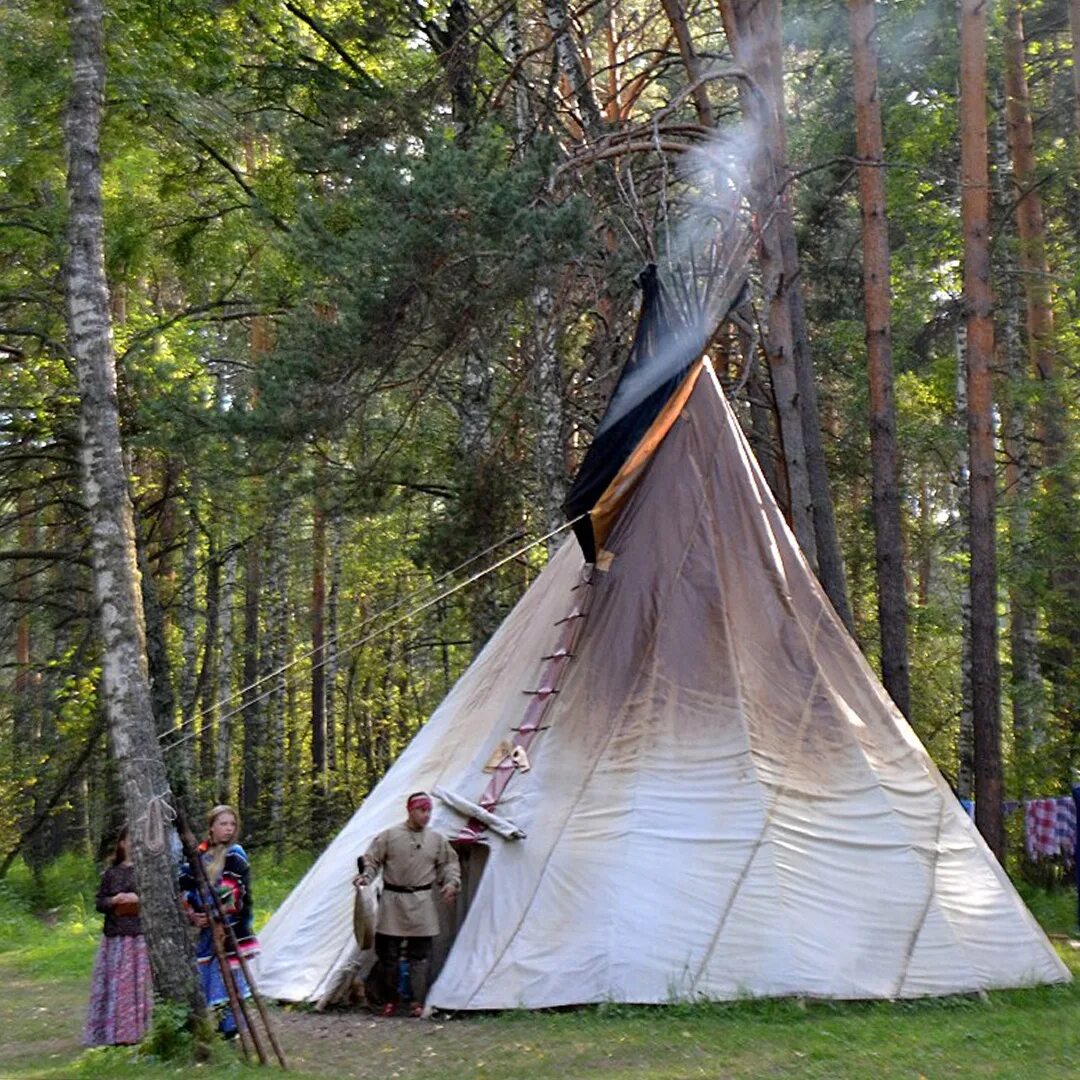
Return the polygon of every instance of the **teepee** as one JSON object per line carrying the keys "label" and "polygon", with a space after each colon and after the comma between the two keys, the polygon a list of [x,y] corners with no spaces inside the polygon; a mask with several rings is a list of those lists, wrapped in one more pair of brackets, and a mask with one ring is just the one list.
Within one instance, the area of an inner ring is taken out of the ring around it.
{"label": "teepee", "polygon": [[[566,542],[381,782],[263,930],[257,975],[263,993],[286,1000],[318,1000],[350,958],[354,861],[378,831],[403,819],[404,796],[418,788],[441,792],[433,824],[457,842],[471,871],[458,919],[449,923],[428,1003],[446,1009],[536,1008],[590,1002],[658,1003],[679,1000],[791,995],[849,998],[915,997],[1064,981],[1071,977],[926,752],[840,623],[798,548],[763,478],[708,360],[683,357],[603,424],[570,500],[582,545]],[[649,279],[639,334],[620,387],[646,363],[660,293]],[[466,809],[472,802],[514,826],[505,838]]]}

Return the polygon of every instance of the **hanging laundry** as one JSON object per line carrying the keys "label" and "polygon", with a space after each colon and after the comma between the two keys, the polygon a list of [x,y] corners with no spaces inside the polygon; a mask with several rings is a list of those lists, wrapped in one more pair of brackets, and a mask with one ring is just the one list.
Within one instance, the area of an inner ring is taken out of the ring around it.
{"label": "hanging laundry", "polygon": [[1071,862],[1076,846],[1077,819],[1075,802],[1072,795],[1056,798],[1055,838],[1059,853]]}
{"label": "hanging laundry", "polygon": [[1025,802],[1025,846],[1028,857],[1033,860],[1043,857],[1051,857],[1058,854],[1059,848],[1056,836],[1057,808],[1055,799],[1036,799]]}

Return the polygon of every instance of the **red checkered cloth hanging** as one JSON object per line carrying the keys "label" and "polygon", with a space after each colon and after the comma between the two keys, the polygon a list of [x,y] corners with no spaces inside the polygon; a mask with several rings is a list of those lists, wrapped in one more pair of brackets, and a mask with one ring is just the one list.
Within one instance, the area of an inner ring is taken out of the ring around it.
{"label": "red checkered cloth hanging", "polygon": [[1040,857],[1057,855],[1059,851],[1059,844],[1056,832],[1057,818],[1057,805],[1055,799],[1038,799],[1025,802],[1025,844],[1028,857],[1033,860]]}

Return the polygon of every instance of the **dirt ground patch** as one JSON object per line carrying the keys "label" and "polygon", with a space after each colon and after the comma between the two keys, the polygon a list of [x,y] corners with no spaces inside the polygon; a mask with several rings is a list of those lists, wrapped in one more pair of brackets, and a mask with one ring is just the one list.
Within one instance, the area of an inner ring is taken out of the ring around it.
{"label": "dirt ground patch", "polygon": [[316,1074],[360,1080],[390,1078],[401,1080],[439,1075],[497,1072],[505,1076],[507,1059],[520,1062],[521,1056],[544,1055],[540,1048],[513,1037],[513,1024],[500,1023],[497,1017],[440,1018],[424,1021],[401,1018],[385,1019],[362,1012],[337,1012],[321,1014],[303,1010],[274,1009],[273,1018],[290,1065]]}

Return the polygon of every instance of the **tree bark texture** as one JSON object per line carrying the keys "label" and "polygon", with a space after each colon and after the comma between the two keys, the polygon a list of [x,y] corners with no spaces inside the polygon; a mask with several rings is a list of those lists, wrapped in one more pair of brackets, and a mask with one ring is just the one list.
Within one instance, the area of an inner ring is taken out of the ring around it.
{"label": "tree bark texture", "polygon": [[[965,575],[961,589],[961,610],[960,707],[957,746],[957,768],[956,791],[959,798],[970,800],[974,798],[974,724],[972,697],[971,594],[969,576]],[[957,495],[957,513],[960,527],[966,536],[969,530],[970,480],[969,460],[966,438],[968,423],[967,388],[967,331],[964,323],[957,323],[955,336],[956,370],[956,426],[963,440],[957,454],[956,471]]]}
{"label": "tree bark texture", "polygon": [[90,527],[94,588],[102,646],[102,694],[131,830],[143,924],[157,992],[169,1001],[186,1004],[201,1013],[201,999],[184,923],[176,900],[171,859],[161,814],[171,796],[152,712],[132,510],[121,450],[116,372],[104,263],[104,229],[101,198],[100,131],[104,104],[105,64],[102,0],[70,0],[72,79],[66,128],[69,211],[65,289],[69,342],[78,378],[83,494]]}
{"label": "tree bark texture", "polygon": [[995,531],[996,493],[995,485],[993,372],[994,338],[990,256],[987,109],[986,0],[960,0],[961,81],[960,86],[961,170],[961,209],[964,237],[964,300],[967,331],[967,367],[970,510],[969,536],[972,625],[972,697],[974,725],[976,822],[992,852],[1003,862],[1005,843],[1003,824],[997,614],[997,584]]}
{"label": "tree bark texture", "polygon": [[863,251],[863,281],[870,411],[871,462],[882,683],[902,713],[911,719],[911,698],[907,639],[908,615],[903,555],[898,450],[890,322],[891,310],[890,263],[885,187],[883,135],[879,94],[875,0],[849,0],[849,25],[854,74],[856,140]]}

